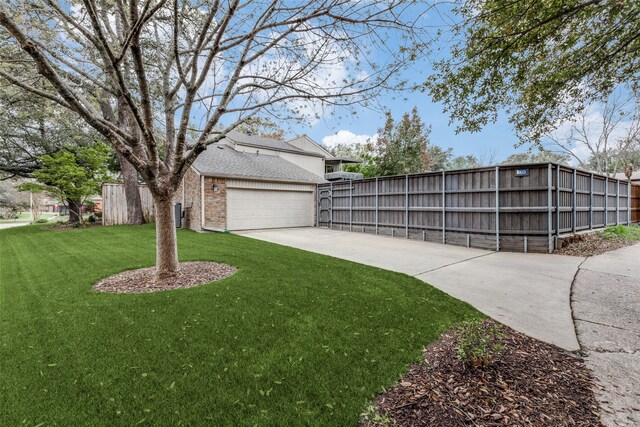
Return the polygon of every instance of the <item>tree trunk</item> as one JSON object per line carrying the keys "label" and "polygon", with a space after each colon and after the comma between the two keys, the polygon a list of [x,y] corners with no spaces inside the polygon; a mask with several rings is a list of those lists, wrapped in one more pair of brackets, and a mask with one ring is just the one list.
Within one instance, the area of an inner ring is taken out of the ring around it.
{"label": "tree trunk", "polygon": [[154,197],[156,232],[156,277],[159,279],[175,276],[179,269],[177,248],[177,244],[175,223],[173,201],[171,197],[166,198]]}
{"label": "tree trunk", "polygon": [[71,224],[81,222],[82,219],[81,214],[81,210],[82,208],[80,200],[67,199],[67,204],[69,211],[69,218],[68,223]]}
{"label": "tree trunk", "polygon": [[125,195],[127,207],[127,217],[129,225],[139,225],[145,223],[143,212],[142,203],[138,186],[138,177],[137,172],[133,166],[125,159],[123,155],[117,152],[117,155],[120,166],[124,184]]}

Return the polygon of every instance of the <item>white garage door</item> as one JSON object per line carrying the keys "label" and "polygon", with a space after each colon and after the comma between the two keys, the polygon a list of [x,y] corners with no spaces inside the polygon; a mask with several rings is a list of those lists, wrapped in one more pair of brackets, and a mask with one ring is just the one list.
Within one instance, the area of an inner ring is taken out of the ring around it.
{"label": "white garage door", "polygon": [[227,229],[232,230],[242,230],[268,228],[301,227],[314,225],[314,206],[315,202],[313,190],[313,186],[303,185],[297,187],[283,188],[272,188],[268,189],[262,188],[234,188],[228,185],[227,192]]}

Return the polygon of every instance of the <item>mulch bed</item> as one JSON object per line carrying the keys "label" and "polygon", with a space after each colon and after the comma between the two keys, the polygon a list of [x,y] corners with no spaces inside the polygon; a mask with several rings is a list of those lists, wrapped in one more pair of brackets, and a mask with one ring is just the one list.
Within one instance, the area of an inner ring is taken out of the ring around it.
{"label": "mulch bed", "polygon": [[[401,426],[600,426],[598,407],[592,389],[593,381],[582,359],[557,348],[504,327],[503,343],[507,348],[494,363],[486,367],[473,367],[462,362],[457,358],[455,333],[449,332],[425,349],[423,362],[412,366],[409,372],[392,388],[375,398],[374,406],[381,419],[386,419],[384,423],[363,420],[360,426],[396,425]],[[492,319],[485,322],[495,323]]]}
{"label": "mulch bed", "polygon": [[102,226],[102,223],[98,222],[94,223],[84,223],[80,225],[66,223],[53,225],[49,226],[42,226],[41,229],[44,230],[76,230],[80,229],[97,227]]}
{"label": "mulch bed", "polygon": [[224,264],[209,262],[184,262],[180,264],[180,270],[176,276],[164,279],[157,280],[155,276],[155,267],[126,271],[106,278],[100,281],[93,286],[93,290],[100,292],[123,293],[143,293],[169,290],[190,288],[205,284],[225,278],[235,273],[237,268]]}
{"label": "mulch bed", "polygon": [[565,239],[565,246],[553,252],[556,254],[575,256],[592,256],[602,254],[609,251],[629,246],[639,242],[622,237],[604,236],[600,233],[594,233],[592,234],[578,235],[574,236],[570,239]]}

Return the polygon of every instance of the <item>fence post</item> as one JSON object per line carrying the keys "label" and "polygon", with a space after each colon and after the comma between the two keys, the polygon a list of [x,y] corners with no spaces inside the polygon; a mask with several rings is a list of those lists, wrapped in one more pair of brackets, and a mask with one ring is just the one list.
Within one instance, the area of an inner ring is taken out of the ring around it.
{"label": "fence post", "polygon": [[495,177],[495,222],[496,244],[496,251],[500,251],[500,232],[499,209],[499,166],[495,166],[495,172],[496,176]]}
{"label": "fence post", "polygon": [[620,202],[619,204],[620,198],[620,180],[618,179],[616,183],[616,225],[618,225],[620,221],[619,220]]}
{"label": "fence post", "polygon": [[561,198],[560,195],[560,175],[561,177],[560,165],[555,165],[556,169],[556,227],[555,231],[556,239],[559,235],[561,214],[560,205]]}
{"label": "fence post", "polygon": [[631,224],[631,182],[630,177],[627,181],[627,225],[630,226]]}
{"label": "fence post", "polygon": [[[319,227],[320,209],[320,185],[316,185],[316,214],[315,227]],[[183,189],[184,187],[184,181],[183,183]]]}
{"label": "fence post", "polygon": [[379,231],[379,205],[378,196],[379,192],[378,188],[379,184],[379,180],[376,176],[375,181],[375,234],[377,235]]}
{"label": "fence post", "polygon": [[409,226],[409,209],[408,188],[408,175],[405,175],[405,236],[408,240],[409,238],[409,234],[408,230]]}
{"label": "fence post", "polygon": [[333,182],[331,182],[330,185],[330,190],[329,209],[329,228],[333,230]]}
{"label": "fence post", "polygon": [[352,200],[353,186],[353,182],[349,180],[349,230],[352,231],[352,223],[353,205]]}
{"label": "fence post", "polygon": [[443,169],[442,174],[442,243],[445,244],[446,242],[446,210],[445,179],[445,172]]}
{"label": "fence post", "polygon": [[577,170],[573,168],[572,189],[572,231],[575,235],[576,230],[577,212]]}
{"label": "fence post", "polygon": [[590,184],[589,205],[589,229],[593,229],[593,193],[594,175],[592,172],[590,175]]}
{"label": "fence post", "polygon": [[609,180],[608,176],[605,176],[605,181],[604,179],[605,184],[605,188],[604,209],[604,222],[603,226],[606,228],[608,224],[608,188]]}
{"label": "fence post", "polygon": [[[548,246],[548,252],[551,253],[553,252],[552,229],[552,222],[553,224],[552,215],[552,165],[550,162],[548,165],[548,175],[547,179],[548,193]],[[556,182],[556,188],[560,187],[558,182]],[[557,223],[556,228],[559,228]],[[558,165],[555,166],[559,169]]]}

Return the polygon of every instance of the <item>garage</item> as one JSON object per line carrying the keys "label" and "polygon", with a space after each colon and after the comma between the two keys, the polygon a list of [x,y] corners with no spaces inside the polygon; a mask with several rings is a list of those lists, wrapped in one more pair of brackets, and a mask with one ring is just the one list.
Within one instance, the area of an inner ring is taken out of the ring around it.
{"label": "garage", "polygon": [[314,186],[301,184],[275,183],[235,180],[227,180],[227,230],[243,230],[271,228],[314,226]]}

